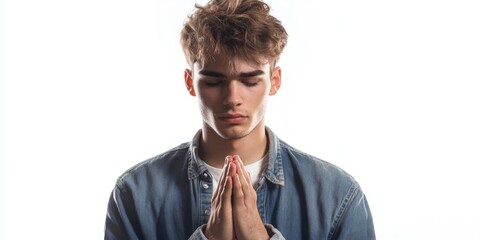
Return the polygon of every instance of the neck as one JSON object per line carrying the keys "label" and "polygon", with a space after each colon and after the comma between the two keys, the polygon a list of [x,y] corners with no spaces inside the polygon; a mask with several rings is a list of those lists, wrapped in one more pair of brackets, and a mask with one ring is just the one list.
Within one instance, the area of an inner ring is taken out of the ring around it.
{"label": "neck", "polygon": [[268,143],[265,127],[263,123],[259,123],[250,133],[243,137],[234,139],[225,139],[221,137],[212,129],[208,126],[204,126],[202,129],[202,135],[199,152],[201,158],[208,164],[214,167],[222,168],[224,163],[225,157],[229,155],[239,155],[246,166],[262,158],[266,153],[268,149],[267,145]]}

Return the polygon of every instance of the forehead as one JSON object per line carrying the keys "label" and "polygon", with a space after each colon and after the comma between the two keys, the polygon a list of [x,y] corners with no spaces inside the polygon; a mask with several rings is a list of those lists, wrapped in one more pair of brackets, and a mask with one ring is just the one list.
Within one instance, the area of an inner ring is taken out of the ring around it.
{"label": "forehead", "polygon": [[198,72],[204,70],[214,71],[230,76],[235,76],[241,73],[250,72],[258,70],[262,70],[267,74],[270,67],[270,63],[260,64],[260,65],[253,62],[233,57],[233,58],[228,57],[220,55],[217,55],[208,60],[203,64],[196,62],[193,67],[194,68],[194,72]]}

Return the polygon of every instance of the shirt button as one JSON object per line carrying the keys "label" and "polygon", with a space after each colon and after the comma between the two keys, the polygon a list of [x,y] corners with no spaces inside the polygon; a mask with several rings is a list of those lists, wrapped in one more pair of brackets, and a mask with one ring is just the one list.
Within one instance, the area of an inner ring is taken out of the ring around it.
{"label": "shirt button", "polygon": [[205,216],[209,216],[210,212],[209,210],[205,210],[204,213]]}
{"label": "shirt button", "polygon": [[202,185],[204,189],[208,189],[209,187],[209,185],[205,183]]}
{"label": "shirt button", "polygon": [[204,179],[208,179],[209,177],[208,173],[204,172],[203,175]]}

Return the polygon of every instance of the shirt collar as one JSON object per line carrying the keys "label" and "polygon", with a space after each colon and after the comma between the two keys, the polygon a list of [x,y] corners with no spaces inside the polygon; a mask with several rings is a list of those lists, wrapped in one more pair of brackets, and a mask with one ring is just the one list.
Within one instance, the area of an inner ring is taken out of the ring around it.
{"label": "shirt collar", "polygon": [[[269,148],[268,153],[268,165],[265,171],[264,175],[266,179],[275,184],[283,186],[284,184],[284,175],[282,161],[281,149],[278,137],[276,136],[270,128],[266,127],[266,132],[267,132]],[[199,150],[198,149],[202,130],[199,130],[192,139],[187,157],[188,163],[188,174],[189,180],[196,178],[207,170],[205,164],[200,161],[196,157],[195,151]]]}
{"label": "shirt collar", "polygon": [[284,174],[283,169],[281,149],[279,140],[277,136],[273,132],[270,128],[266,127],[269,145],[268,156],[269,157],[267,170],[266,168],[265,173],[265,177],[271,182],[279,185],[284,186]]}
{"label": "shirt collar", "polygon": [[195,154],[198,149],[201,136],[201,130],[199,130],[195,135],[192,140],[190,146],[189,151],[187,155],[188,161],[188,174],[189,180],[192,180],[193,178],[197,178],[199,175],[208,170],[204,163],[198,159],[197,160],[196,154]]}

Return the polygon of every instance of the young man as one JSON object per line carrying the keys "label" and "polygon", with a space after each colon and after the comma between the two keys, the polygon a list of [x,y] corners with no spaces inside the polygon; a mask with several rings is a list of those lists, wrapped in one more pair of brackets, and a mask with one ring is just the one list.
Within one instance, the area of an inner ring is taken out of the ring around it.
{"label": "young man", "polygon": [[337,239],[375,239],[372,219],[366,199],[359,186],[351,176],[335,166],[299,151],[280,140],[264,123],[264,118],[268,97],[276,94],[281,85],[281,70],[276,63],[287,41],[287,33],[278,20],[269,14],[269,7],[259,0],[211,0],[205,7],[197,6],[196,12],[191,15],[182,30],[181,41],[190,69],[185,70],[184,78],[187,91],[198,100],[203,122],[202,128],[191,141],[133,167],[119,178],[110,198],[106,223],[105,239]]}

